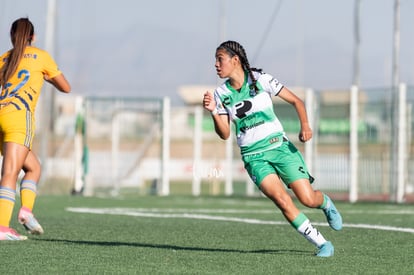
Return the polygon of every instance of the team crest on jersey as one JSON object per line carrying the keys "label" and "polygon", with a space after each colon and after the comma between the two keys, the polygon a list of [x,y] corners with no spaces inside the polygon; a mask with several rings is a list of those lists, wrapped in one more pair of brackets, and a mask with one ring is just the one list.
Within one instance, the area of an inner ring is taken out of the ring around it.
{"label": "team crest on jersey", "polygon": [[257,93],[256,89],[255,89],[254,85],[250,85],[249,88],[249,93],[251,97],[254,97]]}

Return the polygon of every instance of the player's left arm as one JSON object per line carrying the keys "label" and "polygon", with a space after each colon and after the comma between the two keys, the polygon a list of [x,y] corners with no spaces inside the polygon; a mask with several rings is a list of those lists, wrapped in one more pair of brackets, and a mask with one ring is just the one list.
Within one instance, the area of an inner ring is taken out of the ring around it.
{"label": "player's left arm", "polygon": [[44,80],[51,84],[57,89],[61,92],[65,93],[69,93],[71,91],[71,87],[69,83],[66,79],[64,75],[59,69],[55,61],[48,52],[39,50],[39,54],[42,59],[41,59],[43,66],[43,76]]}
{"label": "player's left arm", "polygon": [[303,101],[291,91],[287,88],[285,87],[284,86],[278,94],[278,96],[287,102],[294,106],[295,109],[298,115],[301,127],[299,135],[299,140],[303,142],[305,142],[311,139],[312,137],[312,129],[311,129],[309,124],[305,106]]}
{"label": "player's left arm", "polygon": [[71,87],[69,83],[66,79],[64,75],[62,73],[52,78],[45,74],[44,77],[44,78],[47,82],[51,84],[57,89],[62,92],[67,93],[68,93],[71,91]]}

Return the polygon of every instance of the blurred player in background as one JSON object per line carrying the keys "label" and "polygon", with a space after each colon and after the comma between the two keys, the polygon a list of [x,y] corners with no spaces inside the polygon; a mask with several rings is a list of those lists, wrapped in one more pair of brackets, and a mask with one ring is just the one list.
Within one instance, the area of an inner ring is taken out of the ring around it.
{"label": "blurred player in background", "polygon": [[37,103],[43,84],[45,80],[62,92],[69,93],[71,89],[70,85],[52,58],[47,52],[32,46],[35,37],[33,25],[28,18],[20,18],[13,22],[10,32],[11,40],[13,47],[0,57],[0,84],[1,88],[0,103],[0,133],[1,149],[3,157],[0,186],[0,240],[24,240],[28,237],[19,234],[9,226],[15,202],[17,180],[21,169],[25,173],[20,183],[21,208],[18,213],[18,220],[30,234],[43,234],[43,229],[34,216],[32,212],[36,197],[37,187],[41,172],[41,167],[38,159],[31,149],[35,131],[35,123],[34,116]]}
{"label": "blurred player in background", "polygon": [[303,236],[318,248],[316,255],[320,257],[329,257],[334,255],[334,248],[331,242],[326,240],[322,235],[311,223],[304,213],[297,208],[286,190],[285,185],[292,190],[301,203],[307,207],[322,209],[327,218],[329,225],[335,230],[340,230],[342,226],[342,218],[330,198],[321,192],[313,190],[311,184],[313,180],[308,171],[301,154],[285,135],[283,127],[274,112],[271,96],[278,96],[295,107],[301,126],[299,138],[303,143],[312,138],[312,131],[309,125],[304,102],[272,76],[250,66],[245,50],[237,41],[225,41],[217,49],[215,67],[219,77],[228,79],[222,85],[215,90],[214,95],[209,92],[204,93],[203,105],[206,110],[210,111],[213,119],[216,133],[223,139],[228,139],[230,135],[230,119],[234,123],[238,143],[245,167],[251,178],[258,187],[267,197],[273,201],[293,227]]}

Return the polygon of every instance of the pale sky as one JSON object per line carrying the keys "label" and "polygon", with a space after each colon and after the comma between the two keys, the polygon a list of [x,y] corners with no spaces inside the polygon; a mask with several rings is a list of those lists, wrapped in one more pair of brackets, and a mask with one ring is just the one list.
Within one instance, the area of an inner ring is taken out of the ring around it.
{"label": "pale sky", "polygon": [[[245,47],[252,66],[260,68],[273,75],[288,87],[299,86],[318,89],[347,89],[352,85],[354,40],[353,31],[354,0],[153,0],[57,0],[56,46],[54,56],[63,72],[72,83],[74,93],[87,95],[170,96],[175,103],[179,85],[217,85],[222,81],[216,78],[214,66],[215,49],[222,40],[237,40]],[[361,45],[360,76],[362,88],[388,87],[392,84],[393,0],[361,0]],[[14,19],[28,16],[34,24],[37,35],[37,46],[44,49],[47,8],[47,0],[1,0],[0,5],[0,51],[4,52],[10,48],[9,28]],[[401,13],[400,80],[414,86],[414,0],[401,0]],[[272,22],[272,16],[278,6],[278,11]]]}

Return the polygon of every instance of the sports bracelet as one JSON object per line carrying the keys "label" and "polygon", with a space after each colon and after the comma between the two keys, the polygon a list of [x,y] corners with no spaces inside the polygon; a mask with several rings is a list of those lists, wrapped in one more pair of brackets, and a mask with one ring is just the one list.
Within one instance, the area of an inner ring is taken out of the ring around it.
{"label": "sports bracelet", "polygon": [[211,115],[213,115],[213,116],[219,113],[218,112],[217,108],[216,107],[212,112],[211,110]]}

